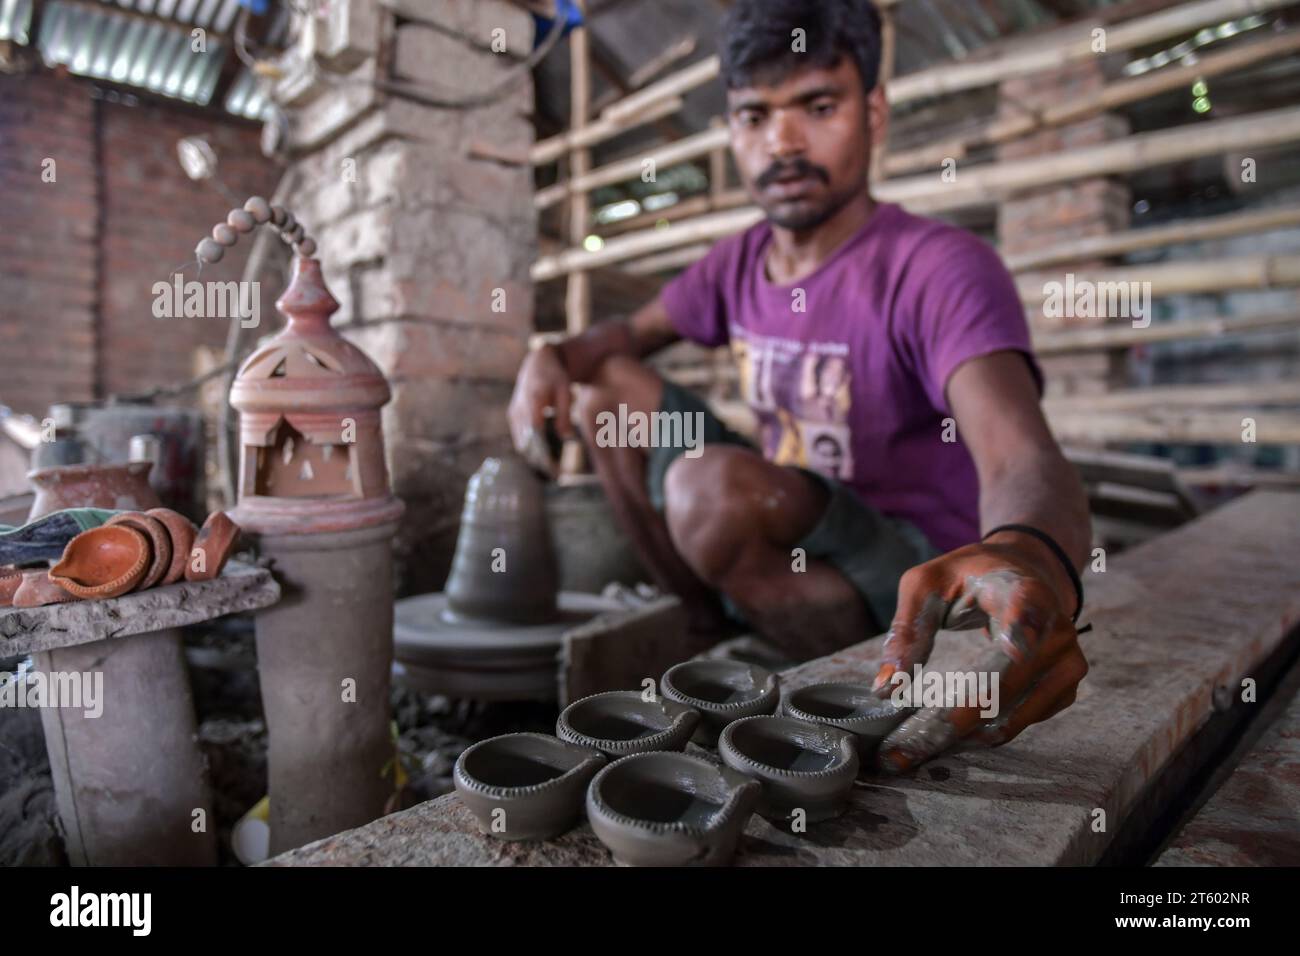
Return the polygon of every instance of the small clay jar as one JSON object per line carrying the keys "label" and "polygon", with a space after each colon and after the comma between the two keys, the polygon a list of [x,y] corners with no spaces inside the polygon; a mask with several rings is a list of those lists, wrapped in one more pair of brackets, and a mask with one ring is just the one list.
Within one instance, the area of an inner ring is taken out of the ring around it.
{"label": "small clay jar", "polygon": [[151,545],[152,560],[136,590],[142,590],[152,587],[162,580],[171,564],[172,554],[171,538],[166,528],[159,520],[141,512],[128,512],[112,516],[105,525],[124,525],[134,528],[147,536]]}
{"label": "small clay jar", "polygon": [[209,515],[194,541],[184,574],[185,580],[193,582],[210,580],[217,577],[225,565],[237,542],[240,529],[224,512],[217,511]]}
{"label": "small clay jar", "polygon": [[823,724],[854,734],[861,766],[865,768],[870,765],[882,741],[909,713],[910,708],[899,708],[891,700],[879,698],[868,684],[831,682],[811,685],[788,692],[783,703],[783,712],[792,718]]}
{"label": "small clay jar", "polygon": [[621,866],[715,866],[728,864],[762,791],[759,783],[732,770],[691,755],[667,752],[636,754],[615,761],[595,775],[587,794],[587,815],[593,831]]}
{"label": "small clay jar", "polygon": [[15,594],[23,582],[23,572],[13,567],[0,568],[0,607],[11,606]]}
{"label": "small clay jar", "polygon": [[563,740],[596,749],[612,757],[652,751],[681,751],[690,739],[700,720],[700,714],[694,709],[660,697],[650,701],[645,700],[640,691],[616,691],[595,694],[574,702],[562,711],[557,722],[557,735]]}
{"label": "small clay jar", "polygon": [[450,612],[464,618],[528,624],[541,624],[557,617],[558,569],[547,520],[543,484],[521,457],[512,453],[486,459],[468,482],[454,557],[445,588]]}
{"label": "small clay jar", "polygon": [[732,722],[723,730],[719,742],[719,754],[726,765],[761,782],[763,794],[758,807],[759,814],[773,820],[791,820],[796,810],[802,810],[807,823],[836,817],[846,809],[859,764],[855,740],[852,734],[814,723],[779,716],[756,716]]}
{"label": "small clay jar", "polygon": [[175,583],[183,578],[189,562],[197,531],[193,523],[187,518],[175,511],[164,508],[154,508],[147,512],[148,516],[161,522],[166,529],[171,540],[172,554],[171,562],[161,581],[163,585]]}
{"label": "small clay jar", "polygon": [[148,480],[152,461],[110,465],[77,465],[50,467],[29,472],[27,477],[37,491],[28,517],[29,521],[66,508],[91,507],[118,510],[143,510],[158,506],[161,502]]}
{"label": "small clay jar", "polygon": [[550,839],[572,828],[582,813],[585,790],[592,778],[607,762],[600,752],[539,733],[512,733],[482,741],[467,748],[455,762],[453,781],[462,802],[473,812],[485,834],[503,840],[530,841]]}
{"label": "small clay jar", "polygon": [[700,712],[702,720],[693,737],[695,743],[705,746],[714,747],[723,728],[733,721],[744,717],[775,713],[780,699],[779,682],[776,674],[756,665],[732,660],[694,660],[679,663],[662,675],[660,690],[666,698],[691,707]]}
{"label": "small clay jar", "polygon": [[45,569],[23,571],[22,581],[13,595],[12,606],[19,608],[28,608],[75,601],[79,598],[66,590],[50,578]]}
{"label": "small clay jar", "polygon": [[112,598],[127,593],[143,580],[152,560],[149,541],[142,532],[124,524],[106,525],[83,531],[69,542],[60,561],[49,572],[49,578],[69,593],[84,599]]}

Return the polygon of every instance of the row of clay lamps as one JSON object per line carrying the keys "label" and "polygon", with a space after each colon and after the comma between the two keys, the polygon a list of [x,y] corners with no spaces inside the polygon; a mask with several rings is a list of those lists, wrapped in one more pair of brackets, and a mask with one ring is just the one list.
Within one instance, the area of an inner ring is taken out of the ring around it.
{"label": "row of clay lamps", "polygon": [[195,256],[201,264],[213,264],[221,261],[226,248],[235,246],[240,234],[251,233],[256,226],[269,223],[286,243],[292,246],[297,255],[307,258],[312,257],[316,250],[316,241],[306,234],[301,223],[297,222],[293,214],[280,205],[269,204],[263,197],[255,196],[248,199],[242,208],[231,209],[225,221],[214,226],[210,236],[200,240],[195,249]]}
{"label": "row of clay lamps", "polygon": [[194,583],[218,577],[239,538],[239,527],[223,512],[214,512],[199,530],[185,516],[164,507],[142,512],[124,512],[113,516],[104,525],[81,532],[68,543],[59,562],[48,570],[31,570],[0,577],[0,605],[11,603],[16,607],[33,607],[70,601],[112,598],[132,592],[186,580]]}

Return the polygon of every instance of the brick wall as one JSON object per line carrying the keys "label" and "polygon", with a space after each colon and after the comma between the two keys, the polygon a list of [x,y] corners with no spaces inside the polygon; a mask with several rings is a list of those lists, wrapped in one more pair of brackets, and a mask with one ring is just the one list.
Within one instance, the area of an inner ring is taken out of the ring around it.
{"label": "brick wall", "polygon": [[[188,110],[115,96],[109,101],[90,82],[43,71],[30,75],[0,76],[0,261],[0,402],[39,416],[54,401],[84,400],[178,383],[194,376],[194,347],[223,344],[227,330],[221,320],[154,318],[152,285],[192,257],[193,246],[227,211],[230,204],[209,186],[190,182],[176,162],[175,144],[183,135],[205,134],[219,155],[219,177],[236,197],[271,191],[279,173],[258,151],[259,130],[251,124],[218,121]],[[218,266],[205,270],[202,279],[238,279],[251,243],[241,243]],[[274,327],[273,308],[278,282],[263,280],[262,310],[263,328]],[[55,182],[42,182],[42,161],[54,160]],[[196,277],[192,263],[184,270],[187,279]]]}

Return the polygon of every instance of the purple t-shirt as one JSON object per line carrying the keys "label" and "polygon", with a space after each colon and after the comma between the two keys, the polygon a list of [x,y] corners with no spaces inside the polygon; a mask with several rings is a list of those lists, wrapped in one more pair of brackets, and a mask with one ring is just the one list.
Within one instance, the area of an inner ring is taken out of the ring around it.
{"label": "purple t-shirt", "polygon": [[994,250],[972,234],[938,221],[911,215],[896,204],[880,204],[865,225],[813,273],[790,285],[775,285],[766,278],[764,262],[772,231],[766,221],[725,240],[664,288],[661,299],[679,335],[709,347],[729,344],[738,366],[741,394],[757,415],[764,456],[775,463],[800,466],[840,480],[882,513],[911,521],[942,551],[979,539],[978,480],[970,453],[944,420],[951,415],[944,393],[950,374],[965,361],[1004,349],[1025,352],[1041,388],[1041,374],[1033,359],[1025,314],[1014,283]]}

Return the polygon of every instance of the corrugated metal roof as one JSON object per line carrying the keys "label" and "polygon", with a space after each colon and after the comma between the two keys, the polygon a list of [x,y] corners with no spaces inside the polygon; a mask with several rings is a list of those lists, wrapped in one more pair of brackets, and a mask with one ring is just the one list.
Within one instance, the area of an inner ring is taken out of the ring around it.
{"label": "corrugated metal roof", "polygon": [[[235,55],[231,33],[240,10],[239,0],[52,0],[43,5],[37,37],[30,37],[34,0],[0,0],[0,39],[27,45],[33,42],[47,67],[62,65],[76,74],[139,88],[201,106],[209,104],[228,58]],[[231,84],[222,105],[233,114],[254,119],[263,118],[271,104],[246,65]],[[276,1],[266,44],[277,47],[284,42],[290,21],[287,4]],[[197,27],[205,32],[200,38],[192,34]]]}

